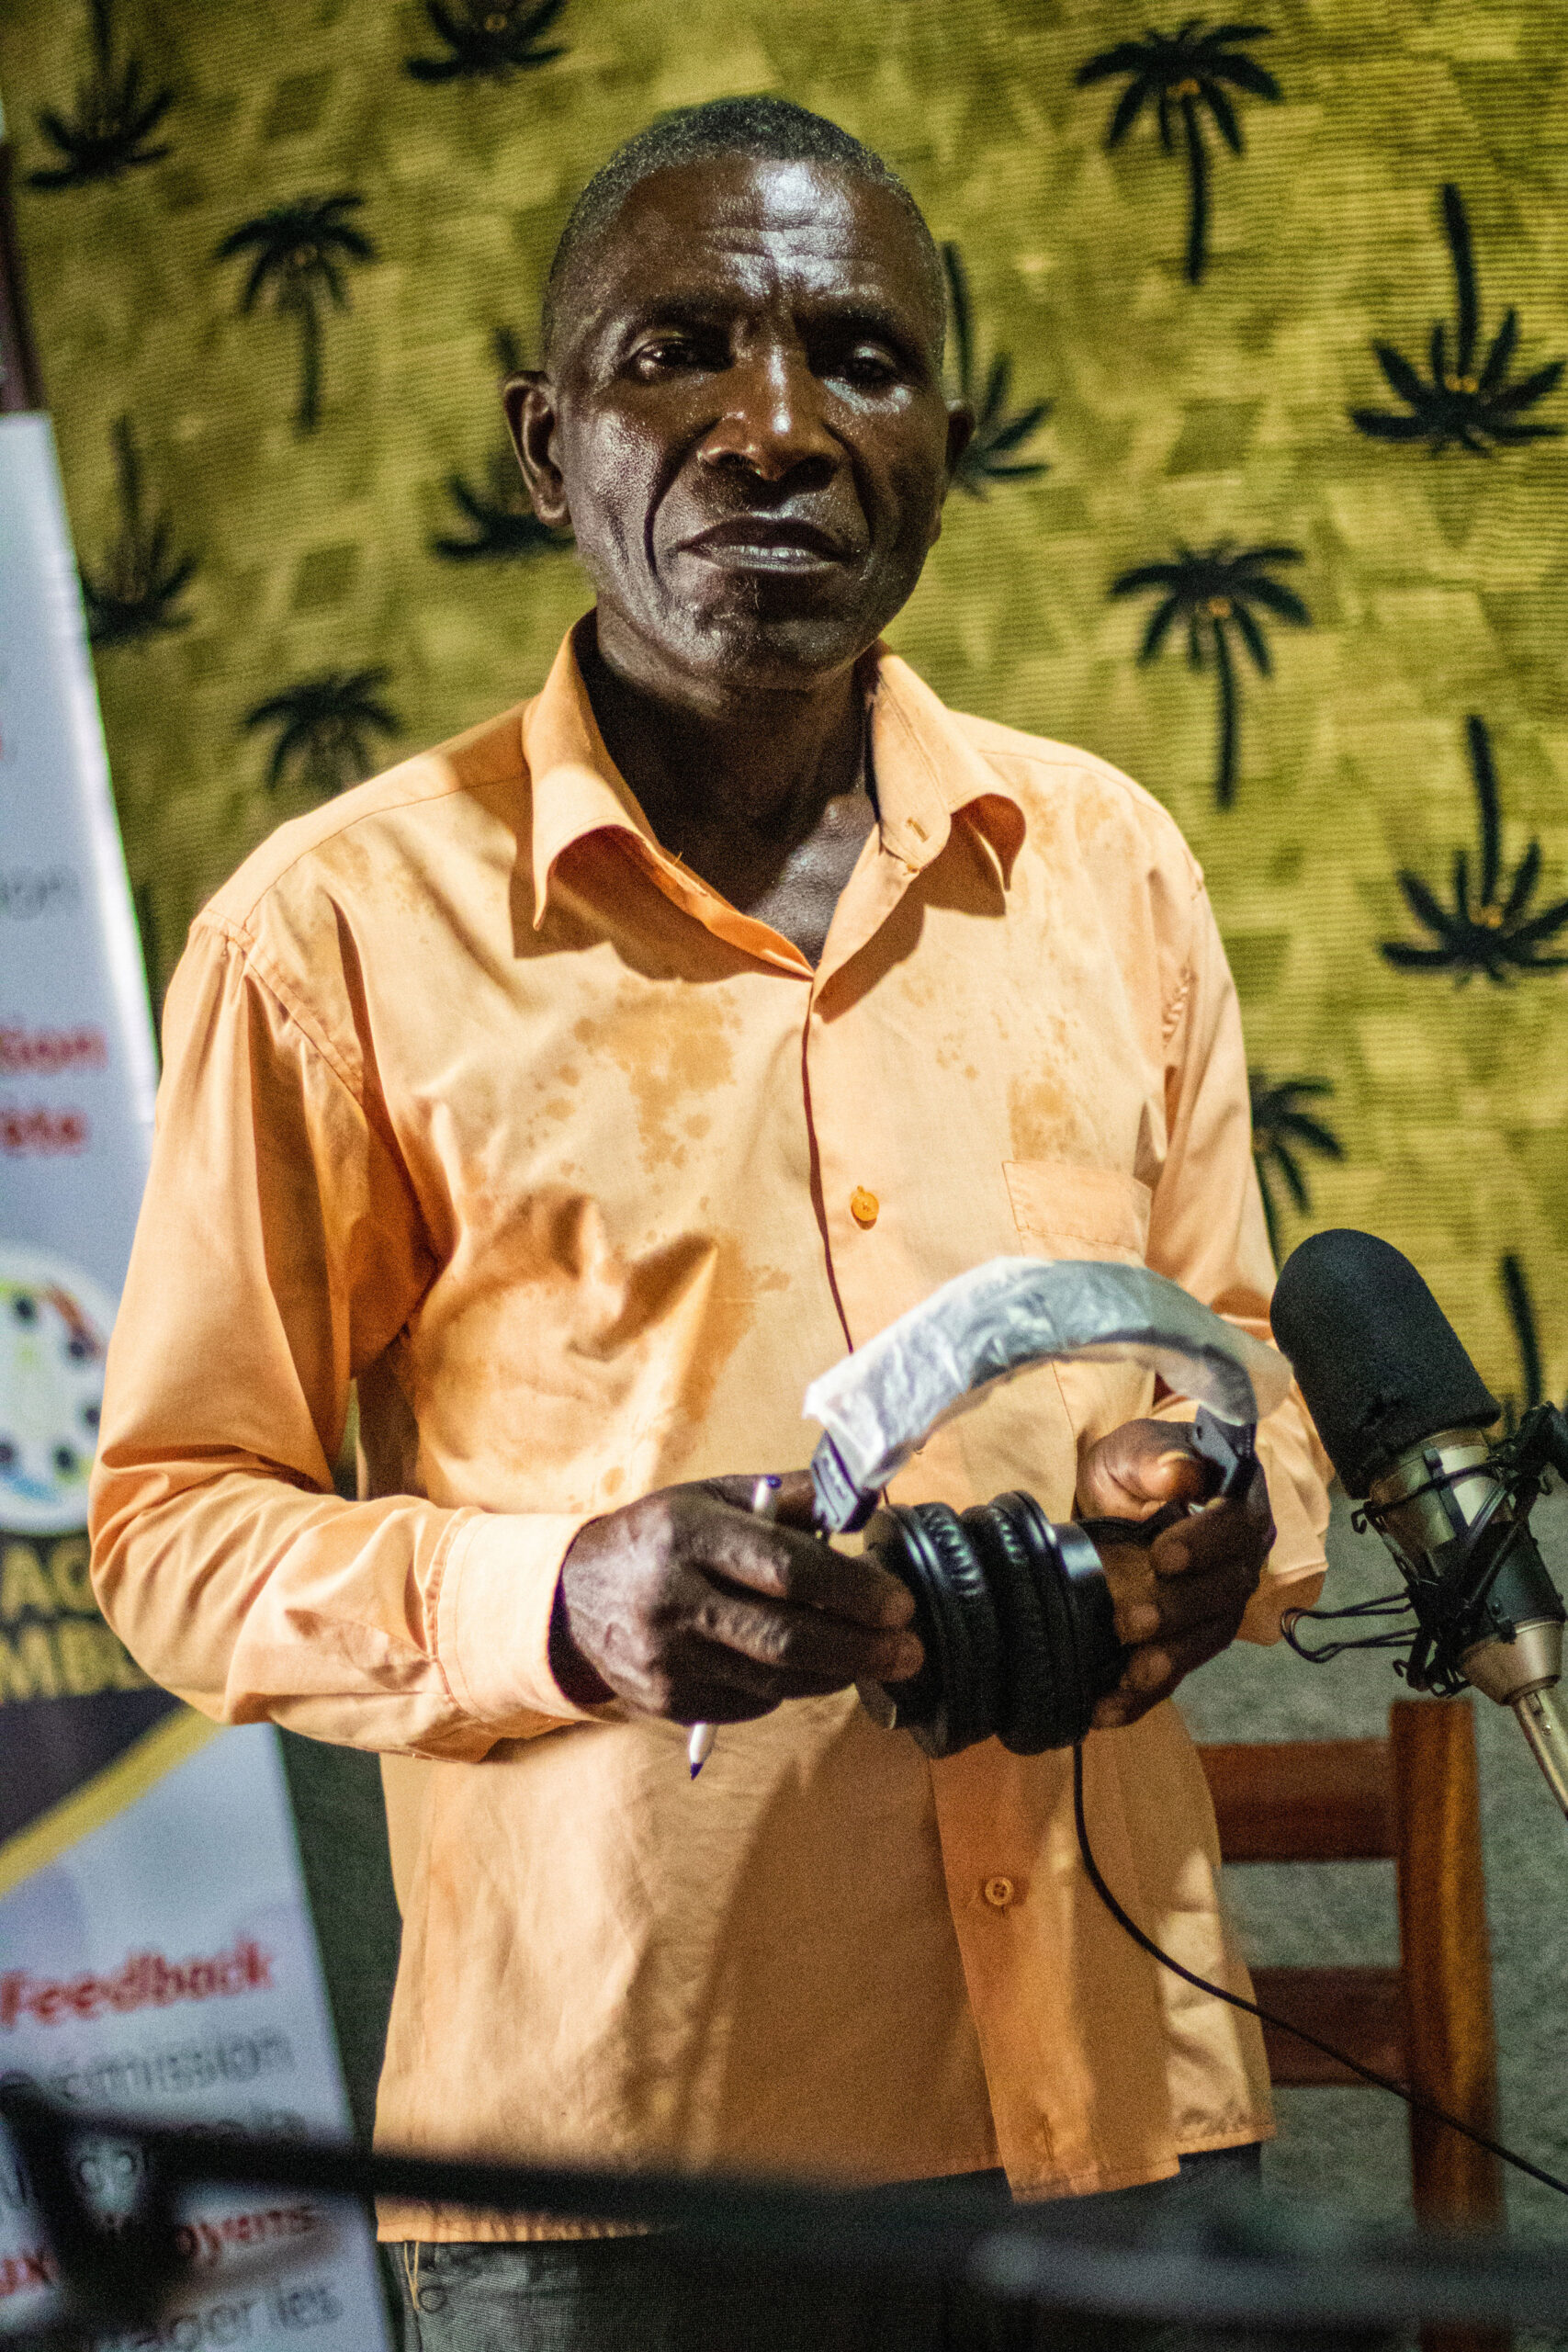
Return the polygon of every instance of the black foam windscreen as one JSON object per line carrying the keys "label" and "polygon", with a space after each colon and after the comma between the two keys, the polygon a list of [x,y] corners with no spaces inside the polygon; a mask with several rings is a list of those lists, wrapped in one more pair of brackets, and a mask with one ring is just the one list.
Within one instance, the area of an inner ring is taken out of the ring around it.
{"label": "black foam windscreen", "polygon": [[1311,1236],[1293,1251],[1280,1276],[1269,1315],[1276,1342],[1290,1361],[1326,1450],[1349,1496],[1362,1499],[1373,1480],[1407,1449],[1446,1430],[1487,1427],[1501,1412],[1422,1276],[1401,1252],[1371,1235],[1339,1227]]}

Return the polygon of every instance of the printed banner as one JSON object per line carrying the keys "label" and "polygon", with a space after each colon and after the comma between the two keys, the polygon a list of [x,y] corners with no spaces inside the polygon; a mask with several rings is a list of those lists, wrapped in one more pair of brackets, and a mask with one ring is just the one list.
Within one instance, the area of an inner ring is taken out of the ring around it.
{"label": "printed banner", "polygon": [[[67,2104],[254,2129],[345,2132],[349,2124],[275,1734],[265,1726],[222,1732],[150,1682],[97,1612],[88,1579],[85,1510],[107,1346],[147,1170],[156,1072],[146,989],[113,807],[76,576],[47,418],[0,416],[0,2074],[26,2077]],[[267,2200],[230,2192],[193,2201],[181,2216],[197,2266],[179,2311],[139,2346],[230,2345],[267,2352],[309,2335],[328,2352],[378,2352],[386,2336],[373,2251],[363,2217],[310,2200]],[[0,2332],[41,2319],[52,2297],[52,2267],[17,2164],[0,2146]]]}

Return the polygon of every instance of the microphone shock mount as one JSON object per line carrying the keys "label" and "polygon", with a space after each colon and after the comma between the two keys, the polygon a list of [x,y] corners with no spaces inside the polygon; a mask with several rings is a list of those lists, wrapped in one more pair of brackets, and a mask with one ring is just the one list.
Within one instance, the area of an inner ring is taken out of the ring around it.
{"label": "microphone shock mount", "polygon": [[[1568,1479],[1568,1420],[1549,1403],[1529,1411],[1515,1432],[1492,1444],[1478,1429],[1444,1431],[1405,1452],[1371,1485],[1367,1502],[1352,1515],[1356,1530],[1375,1532],[1393,1555],[1404,1580],[1404,1592],[1342,1609],[1292,1612],[1284,1622],[1285,1640],[1306,1660],[1321,1664],[1348,1648],[1410,1647],[1395,1669],[1416,1691],[1450,1696],[1470,1686],[1513,1710],[1562,1810],[1568,1815],[1568,1730],[1551,1695],[1562,1671],[1565,1611],[1529,1528],[1529,1518],[1550,1470]],[[1414,1616],[1414,1623],[1309,1647],[1298,1631],[1302,1623]]]}

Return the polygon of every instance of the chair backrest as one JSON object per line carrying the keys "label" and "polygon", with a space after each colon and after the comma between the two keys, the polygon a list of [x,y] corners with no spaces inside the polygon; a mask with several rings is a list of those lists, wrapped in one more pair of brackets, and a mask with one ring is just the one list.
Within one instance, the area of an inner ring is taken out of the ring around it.
{"label": "chair backrest", "polygon": [[[1199,1747],[1215,1805],[1222,1855],[1227,1863],[1391,1859],[1395,1863],[1401,1958],[1398,1969],[1351,1966],[1259,1968],[1252,1972],[1258,2001],[1373,2067],[1422,2091],[1472,2127],[1496,2136],[1496,2077],[1473,1716],[1468,1700],[1395,1701],[1387,1739]],[[1419,2219],[1452,2225],[1500,2227],[1504,2217],[1501,2169],[1495,2156],[1430,2119],[1410,2109],[1413,2201]],[[1359,2078],[1286,2033],[1265,2028],[1270,2072],[1280,2086],[1355,2085]],[[1495,2334],[1441,2330],[1422,2339],[1449,2352],[1506,2342]]]}

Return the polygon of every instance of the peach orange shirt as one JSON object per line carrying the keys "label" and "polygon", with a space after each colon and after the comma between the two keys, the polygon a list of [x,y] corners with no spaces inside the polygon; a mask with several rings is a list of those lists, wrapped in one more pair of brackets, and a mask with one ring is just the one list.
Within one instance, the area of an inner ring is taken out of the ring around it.
{"label": "peach orange shirt", "polygon": [[[1158,805],[1097,758],[949,712],[897,658],[872,662],[871,757],[880,811],[816,967],[664,853],[599,739],[570,638],[537,698],[281,829],[203,910],[169,995],[157,1150],[111,1356],[94,1505],[95,1576],[105,1612],[148,1671],[216,1718],[276,1722],[383,1754],[405,1929],[378,2120],[384,2144],[897,2178],[1004,2165],[1021,2194],[1078,2192],[1168,2175],[1179,2152],[1249,2141],[1269,2129],[1266,2072],[1253,2024],[1156,1967],[1101,1910],[1076,1859],[1066,1753],[1020,1760],[991,1742],[936,1765],[841,1693],[728,1730],[694,1785],[678,1725],[577,1710],[551,1680],[547,1630],[561,1556],[582,1521],[668,1482],[804,1465],[816,1436],[800,1411],[809,1379],[948,1278],[1000,1252],[1145,1261],[1226,1314],[1261,1329],[1272,1275],[1253,1170],[1238,1010],[1197,865]],[[1101,1868],[1149,1931],[1190,1966],[1246,1985],[1216,1906],[1214,1827],[1201,1771],[1174,1706],[1087,1744],[1089,1824]],[[1079,1448],[1152,1401],[1137,1367],[1039,1367],[931,1440],[894,1492],[964,1507],[1021,1484],[1066,1517]],[[1320,1576],[1326,1501],[1305,1417],[1287,1403],[1260,1432],[1280,1537],[1247,1630],[1265,1639]],[[384,2235],[531,2235],[527,2221],[396,2207]],[[331,1490],[352,1381],[359,1393],[362,1500]]]}

